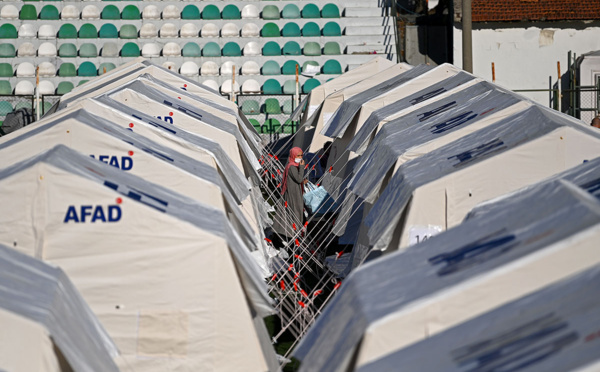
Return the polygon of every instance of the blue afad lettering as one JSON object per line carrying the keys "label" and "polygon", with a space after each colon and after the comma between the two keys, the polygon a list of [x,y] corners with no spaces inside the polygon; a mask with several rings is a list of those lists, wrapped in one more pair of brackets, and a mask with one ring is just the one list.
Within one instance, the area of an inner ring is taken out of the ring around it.
{"label": "blue afad lettering", "polygon": [[[97,159],[105,163],[125,171],[131,170],[133,166],[133,159],[128,156],[123,156],[119,157],[117,156],[103,155],[99,155]],[[93,155],[89,155],[95,159],[97,158]]]}
{"label": "blue afad lettering", "polygon": [[71,222],[80,223],[92,222],[90,223],[100,222],[111,223],[120,221],[122,215],[122,211],[120,205],[115,205],[103,206],[99,205],[95,206],[89,205],[80,205],[79,210],[74,206],[72,205],[68,207],[63,223],[67,223]]}

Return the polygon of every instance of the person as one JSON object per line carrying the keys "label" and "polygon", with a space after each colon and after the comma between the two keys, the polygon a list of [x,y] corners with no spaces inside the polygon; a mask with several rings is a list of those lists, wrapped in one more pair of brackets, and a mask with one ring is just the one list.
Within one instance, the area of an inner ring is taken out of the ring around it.
{"label": "person", "polygon": [[304,203],[303,199],[304,185],[307,182],[304,178],[304,169],[305,162],[303,158],[303,153],[302,149],[298,147],[294,147],[290,151],[287,164],[284,171],[281,191],[283,196],[284,204],[287,202],[287,206],[286,210],[289,217],[286,221],[281,221],[286,225],[291,226],[284,226],[285,235],[289,237],[293,236],[295,232],[290,224],[295,223],[297,229],[301,229],[304,221]]}
{"label": "person", "polygon": [[592,126],[596,128],[600,128],[600,116],[597,116],[592,120],[591,125]]}

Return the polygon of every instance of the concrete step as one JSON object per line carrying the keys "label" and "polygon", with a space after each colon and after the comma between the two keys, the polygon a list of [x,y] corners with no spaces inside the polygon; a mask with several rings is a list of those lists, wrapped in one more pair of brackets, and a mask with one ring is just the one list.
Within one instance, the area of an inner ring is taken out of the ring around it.
{"label": "concrete step", "polygon": [[394,30],[393,26],[349,26],[345,28],[345,35],[349,36],[370,35],[394,35]]}
{"label": "concrete step", "polygon": [[382,54],[395,53],[396,49],[395,45],[371,44],[362,45],[348,46],[345,54]]}
{"label": "concrete step", "polygon": [[380,17],[384,16],[385,12],[385,8],[375,7],[357,7],[355,8],[346,8],[344,15],[345,17],[350,18],[371,17]]}

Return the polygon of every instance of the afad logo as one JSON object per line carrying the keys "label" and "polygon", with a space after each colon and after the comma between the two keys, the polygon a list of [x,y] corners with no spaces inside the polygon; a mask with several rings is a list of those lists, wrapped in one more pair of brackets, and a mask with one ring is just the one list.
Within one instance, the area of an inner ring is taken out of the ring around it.
{"label": "afad logo", "polygon": [[117,204],[104,206],[105,205],[82,205],[78,207],[71,205],[68,207],[64,218],[63,223],[88,223],[86,222],[93,223],[99,222],[106,223],[112,223],[120,221],[122,217],[122,210],[120,206],[122,202],[122,198],[117,198]]}
{"label": "afad logo", "polygon": [[131,170],[133,166],[133,160],[131,156],[133,156],[133,151],[129,151],[128,154],[129,156],[102,155],[90,155],[90,157],[125,171]]}
{"label": "afad logo", "polygon": [[170,124],[174,124],[173,116],[174,114],[173,112],[169,112],[167,117],[167,115],[163,116],[165,117],[161,116],[157,116],[156,118],[160,120],[162,120]]}

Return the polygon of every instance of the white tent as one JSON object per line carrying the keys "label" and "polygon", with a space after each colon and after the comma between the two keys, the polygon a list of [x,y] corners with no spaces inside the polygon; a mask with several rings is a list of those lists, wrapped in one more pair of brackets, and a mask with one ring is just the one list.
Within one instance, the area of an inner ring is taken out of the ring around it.
{"label": "white tent", "polygon": [[242,240],[230,225],[224,213],[64,147],[59,146],[46,153],[1,171],[2,202],[11,213],[1,215],[0,242],[11,245],[14,249],[58,265],[67,273],[114,340],[122,354],[117,363],[122,370],[152,371],[187,369],[199,371],[216,369],[231,370],[264,371],[268,369],[253,318],[253,310],[265,315],[273,310],[259,269]]}
{"label": "white tent", "polygon": [[0,244],[0,330],[0,370],[10,372],[24,372],[115,371],[119,370],[113,359],[119,352],[108,335],[62,270],[34,259]]}
{"label": "white tent", "polygon": [[295,355],[302,360],[302,371],[346,371],[363,366],[447,329],[600,264],[600,251],[596,248],[600,237],[600,207],[598,181],[600,174],[600,158],[562,174],[557,178],[529,188],[491,204],[460,225],[408,249],[368,263],[353,272],[295,351]]}

